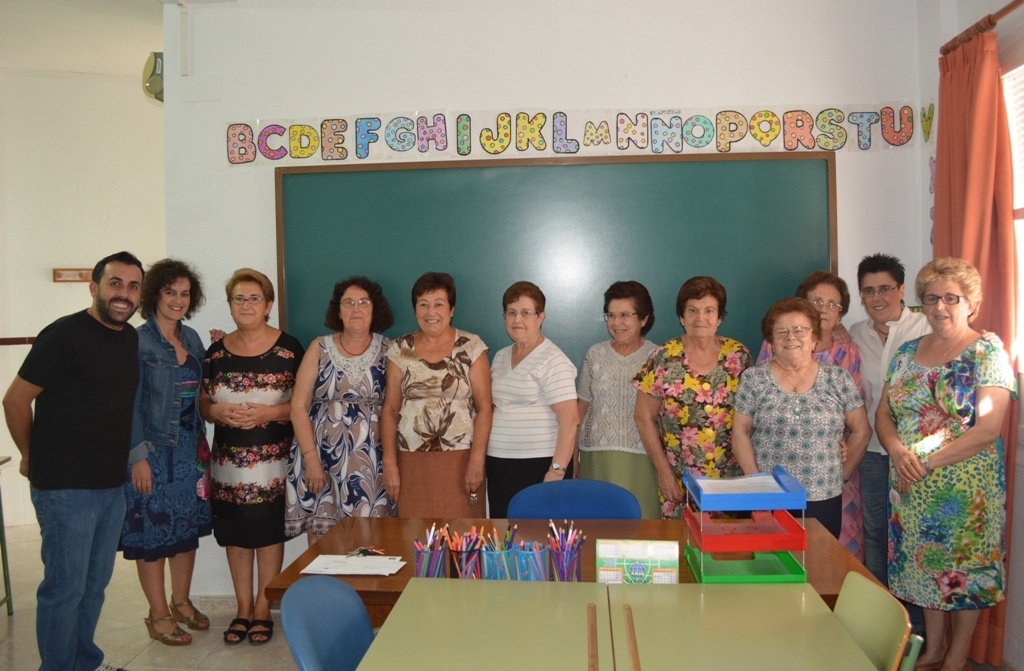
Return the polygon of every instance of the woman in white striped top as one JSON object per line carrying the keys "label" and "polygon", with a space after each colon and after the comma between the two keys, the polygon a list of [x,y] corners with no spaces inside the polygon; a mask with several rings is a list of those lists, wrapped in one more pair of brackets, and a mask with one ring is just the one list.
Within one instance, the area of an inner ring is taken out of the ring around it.
{"label": "woman in white striped top", "polygon": [[508,502],[517,492],[532,484],[572,476],[572,461],[576,431],[579,423],[575,382],[577,369],[559,348],[543,336],[541,329],[545,316],[545,296],[534,283],[521,281],[513,284],[504,293],[502,301],[506,329],[514,344],[496,353],[492,366],[492,392],[494,411],[486,461],[490,518],[507,517]]}

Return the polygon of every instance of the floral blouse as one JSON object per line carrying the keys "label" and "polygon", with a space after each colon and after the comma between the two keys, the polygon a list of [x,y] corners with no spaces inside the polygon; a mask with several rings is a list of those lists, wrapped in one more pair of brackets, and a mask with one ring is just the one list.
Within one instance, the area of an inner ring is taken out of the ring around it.
{"label": "floral blouse", "polygon": [[718,337],[721,344],[717,365],[706,375],[693,371],[685,352],[684,341],[681,337],[670,340],[654,352],[635,377],[634,386],[640,391],[660,399],[661,403],[657,421],[662,444],[670,464],[681,481],[684,467],[697,475],[713,477],[733,477],[741,473],[731,449],[731,435],[734,397],[742,372],[753,363],[747,348],[733,339]]}
{"label": "floral blouse", "polygon": [[473,362],[487,351],[487,346],[477,335],[456,330],[455,344],[450,354],[439,362],[431,363],[421,359],[415,350],[413,334],[407,334],[392,342],[387,351],[387,358],[402,371],[401,387],[402,395],[398,426],[398,449],[405,451],[432,451],[469,449],[472,444],[475,410],[469,374]]}

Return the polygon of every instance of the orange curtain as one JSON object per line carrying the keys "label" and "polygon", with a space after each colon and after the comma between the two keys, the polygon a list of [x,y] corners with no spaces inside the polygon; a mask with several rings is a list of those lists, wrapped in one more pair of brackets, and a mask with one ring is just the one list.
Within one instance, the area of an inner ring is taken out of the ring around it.
{"label": "orange curtain", "polygon": [[[940,60],[939,108],[935,181],[934,257],[953,256],[969,260],[982,274],[984,299],[974,328],[995,332],[1003,339],[1017,371],[1017,272],[1014,235],[1012,170],[1009,133],[997,51],[997,34],[983,33]],[[974,662],[1003,666],[1006,602],[984,612],[975,633],[970,657]],[[1017,403],[1011,403],[1004,426],[1007,486],[1007,553],[1010,546],[1017,417]]]}

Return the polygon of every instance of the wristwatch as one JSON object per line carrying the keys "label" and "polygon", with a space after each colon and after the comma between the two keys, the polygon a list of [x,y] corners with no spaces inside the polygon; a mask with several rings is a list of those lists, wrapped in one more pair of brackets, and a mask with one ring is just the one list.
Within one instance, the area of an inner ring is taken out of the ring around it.
{"label": "wristwatch", "polygon": [[930,466],[928,457],[923,457],[925,458],[920,459],[920,463],[926,472],[926,475],[933,473],[933,468]]}
{"label": "wristwatch", "polygon": [[551,470],[556,471],[564,471],[564,467],[556,462],[552,460],[550,467]]}

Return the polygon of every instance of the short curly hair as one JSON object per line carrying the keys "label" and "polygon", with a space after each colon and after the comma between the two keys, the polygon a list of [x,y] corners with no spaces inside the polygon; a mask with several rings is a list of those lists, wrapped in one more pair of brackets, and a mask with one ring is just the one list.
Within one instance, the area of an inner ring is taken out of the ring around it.
{"label": "short curly hair", "polygon": [[[250,268],[240,268],[234,272],[225,285],[225,291],[229,307],[232,305],[233,292],[238,284],[244,282],[249,282],[257,284],[261,287],[261,292],[266,303],[273,303],[275,299],[275,294],[273,285],[268,277],[263,273],[257,270]],[[269,313],[263,317],[265,321],[269,321]]]}
{"label": "short curly hair", "polygon": [[676,315],[681,319],[684,315],[687,301],[701,299],[707,296],[713,296],[718,302],[718,319],[724,319],[726,312],[727,293],[723,285],[711,276],[694,276],[683,283],[677,295],[676,306]]}
{"label": "short curly hair", "polygon": [[530,299],[534,304],[537,313],[544,313],[546,305],[546,297],[537,285],[528,281],[517,281],[508,287],[504,293],[502,299],[502,306],[503,312],[511,304],[524,297]]}
{"label": "short curly hair", "polygon": [[851,298],[846,282],[840,277],[832,272],[824,271],[814,271],[799,285],[796,291],[796,296],[802,298],[807,298],[810,291],[818,286],[823,284],[831,286],[837,290],[840,295],[841,301],[840,317],[845,316],[850,308]]}
{"label": "short curly hair", "polygon": [[233,273],[225,285],[226,298],[229,303],[232,302],[233,292],[237,284],[244,282],[251,282],[259,285],[265,301],[271,304],[275,299],[275,294],[273,285],[269,278],[263,273],[257,270],[250,268],[241,268],[233,272]]}
{"label": "short curly hair", "polygon": [[192,266],[185,262],[173,259],[163,259],[153,264],[145,274],[141,290],[140,305],[140,314],[144,319],[148,319],[154,314],[160,298],[160,294],[163,289],[172,285],[177,281],[183,279],[189,282],[190,304],[184,315],[184,319],[190,319],[205,302],[205,297],[202,289],[201,276]]}
{"label": "short curly hair", "polygon": [[647,320],[640,330],[641,335],[645,335],[653,328],[655,320],[653,304],[650,294],[646,287],[639,281],[618,281],[612,284],[604,293],[603,312],[608,312],[610,302],[615,299],[632,300],[639,321]]}
{"label": "short curly hair", "polygon": [[414,284],[411,290],[411,303],[414,309],[419,298],[426,294],[438,290],[444,290],[450,307],[454,309],[456,305],[456,299],[457,295],[454,280],[450,274],[441,272],[427,272],[420,276]]}
{"label": "short curly hair", "polygon": [[380,285],[365,276],[352,276],[335,284],[332,296],[326,311],[324,325],[331,330],[339,332],[344,332],[344,324],[340,316],[340,306],[341,298],[347,289],[354,286],[363,290],[368,294],[372,305],[372,315],[370,329],[372,333],[380,333],[391,327],[394,322],[393,313]]}
{"label": "short curly hair", "polygon": [[769,309],[762,320],[761,325],[763,338],[770,343],[773,341],[775,323],[783,314],[798,313],[808,317],[811,325],[812,333],[816,340],[821,340],[822,334],[821,328],[820,313],[807,299],[799,297],[787,297],[775,302]]}
{"label": "short curly hair", "polygon": [[973,306],[973,310],[968,319],[968,323],[973,322],[977,317],[983,297],[981,276],[976,268],[969,262],[963,259],[954,257],[940,257],[933,260],[922,267],[917,276],[915,283],[915,292],[919,301],[924,304],[923,298],[929,284],[939,281],[949,281],[957,283]]}

